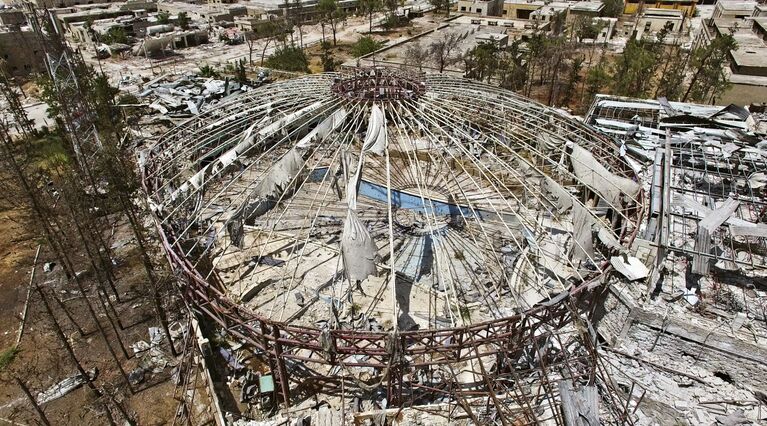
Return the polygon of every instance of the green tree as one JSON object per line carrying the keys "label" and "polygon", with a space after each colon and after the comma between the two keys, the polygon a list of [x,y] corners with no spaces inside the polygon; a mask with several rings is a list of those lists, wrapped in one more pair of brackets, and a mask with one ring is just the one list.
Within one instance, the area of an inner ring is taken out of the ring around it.
{"label": "green tree", "polygon": [[521,49],[522,39],[517,39],[509,46],[500,58],[499,62],[498,71],[499,85],[504,88],[512,90],[519,90],[523,88],[525,84],[527,76],[527,64]]}
{"label": "green tree", "polygon": [[694,70],[691,76],[689,85],[682,99],[683,103],[689,99],[700,102],[711,102],[727,89],[730,84],[724,71],[725,67],[729,65],[730,52],[737,49],[738,45],[732,34],[724,34],[712,40],[710,44],[698,47],[691,53],[690,64],[690,69]]}
{"label": "green tree", "polygon": [[336,61],[332,53],[331,47],[330,43],[323,41],[321,44],[322,51],[321,56],[321,61],[324,72],[330,72],[335,71],[335,68],[341,63],[338,61]]}
{"label": "green tree", "polygon": [[380,10],[382,6],[381,0],[359,0],[357,4],[358,6],[358,10],[363,14],[368,16],[369,24],[369,33],[372,33],[372,20],[373,14]]}
{"label": "green tree", "polygon": [[351,52],[354,57],[360,57],[366,55],[380,49],[384,44],[376,40],[370,36],[362,36],[355,43],[352,47]]}
{"label": "green tree", "polygon": [[190,20],[186,12],[179,12],[177,16],[177,22],[181,29],[186,30],[188,30],[190,25]]}
{"label": "green tree", "polygon": [[324,30],[326,24],[330,26],[333,36],[333,45],[337,46],[337,36],[336,36],[339,23],[346,19],[346,13],[340,8],[338,6],[337,0],[319,0],[318,7],[320,14],[320,21],[323,33],[323,41],[324,39]]}
{"label": "green tree", "polygon": [[604,58],[598,62],[596,66],[589,69],[587,73],[585,82],[586,86],[586,98],[584,104],[590,102],[593,97],[607,87],[612,79],[612,74],[611,76],[608,70]]}
{"label": "green tree", "polygon": [[[545,62],[544,56],[547,49],[547,35],[540,32],[536,32],[527,40],[527,52],[525,55],[525,61],[527,64],[527,75],[525,79],[526,83],[524,92],[529,98],[535,77],[536,71],[543,69]],[[540,70],[538,74],[543,74]]]}
{"label": "green tree", "polygon": [[445,13],[446,18],[450,16],[450,12],[451,2],[450,0],[429,0],[429,3],[434,7],[436,11],[441,11],[442,9]]}
{"label": "green tree", "polygon": [[283,47],[284,43],[287,23],[282,20],[270,20],[258,23],[253,31],[265,40],[261,54],[260,65],[264,67],[265,54],[268,47],[271,42],[283,41]]}
{"label": "green tree", "polygon": [[610,17],[618,17],[623,14],[624,6],[624,0],[603,0],[604,7],[602,12],[603,16]]}
{"label": "green tree", "polygon": [[235,68],[235,81],[241,84],[247,84],[248,82],[245,66],[245,59],[241,59],[237,61]]}
{"label": "green tree", "polygon": [[655,93],[655,98],[662,96],[670,100],[679,100],[683,94],[684,88],[684,82],[686,75],[686,69],[687,55],[683,55],[677,46],[669,47],[669,52],[662,69]]}
{"label": "green tree", "polygon": [[292,3],[288,9],[292,18],[290,21],[292,25],[298,29],[299,37],[299,46],[303,48],[303,32],[302,27],[304,22],[303,11],[303,5],[301,0],[293,0]]}
{"label": "green tree", "polygon": [[[686,64],[690,55],[684,55],[679,45],[672,43],[673,44],[659,46],[658,53],[658,62],[659,74],[654,97],[663,96],[670,100],[678,100],[681,96],[683,89],[684,80],[686,75]],[[668,24],[657,34],[657,40],[662,44],[672,29],[672,25]]]}
{"label": "green tree", "polygon": [[122,44],[128,44],[128,37],[126,32],[124,28],[119,26],[115,26],[108,29],[100,38],[101,42],[109,45],[117,43]]}
{"label": "green tree", "polygon": [[208,64],[205,64],[200,67],[199,72],[199,76],[207,78],[217,78],[219,77],[219,73],[213,67]]}
{"label": "green tree", "polygon": [[577,86],[581,80],[581,73],[585,59],[583,56],[578,56],[572,60],[570,67],[566,84],[564,91],[564,96],[561,101],[561,105],[569,105],[576,91]]}
{"label": "green tree", "polygon": [[572,33],[575,37],[577,42],[581,42],[585,39],[596,39],[607,24],[602,20],[598,19],[594,19],[591,17],[585,17],[579,16],[574,21],[571,29]]}
{"label": "green tree", "polygon": [[86,21],[84,22],[83,27],[86,31],[86,32],[89,36],[91,41],[95,41],[95,30],[93,29],[93,25],[94,21],[93,17],[88,17]]}
{"label": "green tree", "polygon": [[465,77],[472,79],[490,82],[491,78],[494,76],[498,69],[499,63],[499,48],[493,43],[480,43],[465,55],[464,59],[465,65]]}
{"label": "green tree", "polygon": [[309,72],[308,63],[308,59],[304,51],[299,47],[292,45],[287,45],[278,48],[267,60],[266,63],[267,67],[288,71],[301,72]]}
{"label": "green tree", "polygon": [[645,97],[648,92],[652,89],[652,83],[657,61],[658,49],[663,46],[649,39],[642,39],[638,40],[633,38],[628,41],[623,53],[614,64],[613,71],[614,80],[613,91],[617,95],[633,97]]}
{"label": "green tree", "polygon": [[382,0],[382,4],[387,12],[386,17],[383,26],[388,29],[395,28],[400,26],[400,20],[396,13],[396,12],[399,7],[404,5],[404,0]]}
{"label": "green tree", "polygon": [[425,63],[429,60],[430,54],[428,50],[424,48],[420,41],[417,41],[413,43],[407,43],[405,55],[405,63],[409,66],[418,68],[419,72],[423,72],[423,67]]}
{"label": "green tree", "polygon": [[160,11],[157,16],[157,22],[164,25],[169,24],[170,20],[170,16],[169,12],[165,11]]}

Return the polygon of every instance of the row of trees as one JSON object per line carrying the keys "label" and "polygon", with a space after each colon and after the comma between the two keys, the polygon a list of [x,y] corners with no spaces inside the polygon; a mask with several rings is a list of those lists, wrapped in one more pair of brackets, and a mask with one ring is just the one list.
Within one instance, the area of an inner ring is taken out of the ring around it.
{"label": "row of trees", "polygon": [[[135,297],[146,298],[167,338],[169,351],[178,355],[171,339],[163,292],[165,276],[149,255],[152,251],[135,199],[140,199],[138,181],[133,168],[133,148],[125,128],[125,116],[116,106],[115,100],[118,90],[110,86],[106,76],[85,65],[76,54],[69,53],[76,84],[61,85],[44,76],[40,81],[42,100],[50,106],[49,114],[56,119],[57,127],[52,131],[34,129],[22,108],[13,108],[15,134],[11,133],[10,123],[0,118],[0,162],[3,166],[3,173],[10,181],[6,196],[30,212],[32,233],[40,236],[40,242],[54,258],[66,277],[65,287],[83,296],[75,300],[61,300],[56,293],[60,290],[34,282],[33,287],[48,316],[49,325],[39,328],[54,332],[69,361],[86,380],[87,385],[110,424],[134,423],[131,416],[114,397],[112,390],[115,386],[113,373],[106,374],[98,381],[87,374],[77,347],[80,338],[95,332],[101,342],[89,344],[91,356],[97,347],[106,350],[111,361],[108,372],[116,372],[120,387],[133,394],[137,389],[122,364],[130,357],[122,338],[129,326],[124,323],[124,312],[137,302]],[[135,259],[144,271],[143,284],[129,291],[112,261],[116,257],[108,237],[114,226],[126,219],[136,247]],[[10,105],[17,105],[18,95],[6,75],[0,75],[3,96]],[[11,373],[27,395],[30,370]],[[92,127],[96,139],[84,138],[73,126]],[[30,399],[43,424],[50,424],[44,412]],[[116,410],[123,420],[114,417],[111,410]],[[126,300],[126,289],[131,293],[132,301]]]}
{"label": "row of trees", "polygon": [[589,70],[587,78],[593,90],[607,90],[618,95],[634,97],[656,97],[663,96],[671,100],[689,101],[709,103],[714,101],[730,86],[725,70],[729,62],[729,52],[737,48],[737,43],[731,34],[724,34],[714,39],[708,44],[701,44],[692,49],[686,50],[674,43],[666,44],[671,29],[667,27],[658,33],[655,38],[631,39],[627,44],[623,54],[608,62],[604,53],[595,67]]}
{"label": "row of trees", "polygon": [[[593,38],[602,28],[585,25],[566,35],[553,36],[540,33],[534,35],[524,43],[518,40],[502,50],[493,44],[480,44],[465,54],[456,53],[448,62],[464,61],[466,77],[492,83],[536,97],[551,105],[586,105],[596,93],[608,93],[631,97],[655,97],[664,96],[671,100],[703,102],[712,102],[728,88],[728,82],[724,70],[728,62],[729,51],[738,47],[731,33],[720,36],[707,45],[700,45],[688,51],[677,44],[668,42],[669,28],[660,31],[655,37],[629,40],[622,54],[616,55],[609,53],[605,46],[593,43],[584,44],[581,40]],[[407,53],[412,62],[422,62],[424,53],[416,46]]]}

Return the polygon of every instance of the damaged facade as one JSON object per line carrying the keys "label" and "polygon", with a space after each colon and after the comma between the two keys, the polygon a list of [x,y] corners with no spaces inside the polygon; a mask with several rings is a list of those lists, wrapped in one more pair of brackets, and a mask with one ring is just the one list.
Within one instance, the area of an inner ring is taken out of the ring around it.
{"label": "damaged facade", "polygon": [[673,102],[597,96],[585,121],[615,138],[641,178],[649,199],[647,217],[631,250],[649,269],[648,277],[630,282],[615,279],[608,288],[603,312],[596,321],[598,332],[622,354],[615,357],[622,369],[649,389],[647,412],[657,418],[685,417],[689,424],[741,424],[722,422],[722,418],[732,415],[746,423],[763,421],[764,384],[767,368],[764,303],[767,280],[767,180],[767,144],[765,115],[736,106],[707,106]]}

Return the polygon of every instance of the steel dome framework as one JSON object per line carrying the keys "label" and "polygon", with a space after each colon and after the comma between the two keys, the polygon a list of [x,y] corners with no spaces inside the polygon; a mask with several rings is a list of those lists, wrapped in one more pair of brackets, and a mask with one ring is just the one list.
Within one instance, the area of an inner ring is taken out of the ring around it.
{"label": "steel dome framework", "polygon": [[362,392],[385,391],[389,408],[447,401],[460,405],[470,418],[490,415],[530,425],[546,419],[563,422],[558,406],[561,387],[598,384],[609,409],[602,413],[617,422],[628,422],[627,406],[602,374],[587,316],[593,307],[591,290],[609,274],[609,256],[623,251],[632,241],[641,218],[642,190],[614,143],[583,124],[503,89],[444,75],[419,75],[386,68],[354,68],[340,74],[320,74],[279,82],[252,91],[205,112],[172,130],[140,156],[143,182],[168,258],[185,280],[184,295],[192,307],[253,348],[274,373],[281,402],[290,407],[309,389],[339,395],[341,381]]}

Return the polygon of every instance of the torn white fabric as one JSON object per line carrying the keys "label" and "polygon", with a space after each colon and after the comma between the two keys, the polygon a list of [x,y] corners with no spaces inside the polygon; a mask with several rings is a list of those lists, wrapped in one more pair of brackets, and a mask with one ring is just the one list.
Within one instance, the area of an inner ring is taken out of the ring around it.
{"label": "torn white fabric", "polygon": [[736,236],[747,236],[760,237],[767,238],[767,225],[761,224],[752,224],[755,226],[742,226],[732,225],[729,227],[731,235]]}
{"label": "torn white fabric", "polygon": [[565,188],[551,178],[552,177],[545,176],[545,189],[552,195],[554,203],[557,209],[558,213],[562,213],[570,209],[573,204],[573,199],[572,194],[568,192]]}
{"label": "torn white fabric", "polygon": [[220,163],[223,169],[227,167],[233,163],[237,157],[237,153],[232,150],[230,150],[223,154],[220,158]]}
{"label": "torn white fabric", "polygon": [[303,167],[304,160],[294,147],[286,153],[280,160],[271,167],[262,181],[257,186],[254,190],[253,194],[260,198],[279,197],[283,193],[290,182],[293,181]]}
{"label": "torn white fabric", "polygon": [[363,153],[373,153],[379,156],[383,154],[387,146],[386,125],[385,116],[378,105],[374,105],[371,110],[371,115],[362,149]]}
{"label": "torn white fabric", "polygon": [[751,174],[748,179],[749,186],[753,189],[759,189],[764,187],[767,183],[767,175],[763,172],[758,172]]}
{"label": "torn white fabric", "polygon": [[348,208],[356,210],[357,196],[357,189],[359,182],[360,169],[358,169],[355,173],[351,175],[347,184],[346,189],[346,197]]}
{"label": "torn white fabric", "polygon": [[[706,216],[714,210],[703,205],[692,198],[678,193],[673,193],[672,207],[682,207],[702,217]],[[729,217],[726,221],[726,223],[733,226],[746,227],[756,227],[757,224],[735,217]]]}
{"label": "torn white fabric", "polygon": [[326,138],[330,133],[343,123],[347,116],[347,112],[345,108],[342,108],[337,110],[317,126],[317,136],[322,139]]}
{"label": "torn white fabric", "polygon": [[611,249],[615,250],[619,252],[624,252],[625,250],[618,239],[613,232],[601,224],[598,224],[597,227],[598,227],[597,236],[600,241],[605,245]]}
{"label": "torn white fabric", "polygon": [[[208,166],[205,167],[199,171],[189,179],[189,183],[197,190],[198,190],[203,186],[204,182],[204,177]],[[181,186],[184,187],[184,185]]]}
{"label": "torn white fabric", "polygon": [[736,211],[740,204],[739,202],[731,198],[727,198],[721,207],[706,214],[706,216],[699,222],[698,227],[699,229],[705,229],[712,232],[721,225]]}
{"label": "torn white fabric", "polygon": [[[711,251],[711,237],[714,231],[728,219],[738,208],[741,203],[729,197],[720,207],[706,214],[706,216],[698,222],[698,229],[695,242],[695,250],[699,253],[709,254]],[[692,269],[693,273],[704,275],[709,272],[710,259],[701,255],[695,254],[693,257]]]}
{"label": "torn white fabric", "polygon": [[554,137],[548,133],[544,132],[540,132],[537,139],[538,143],[538,149],[544,152],[550,152],[559,149],[564,145],[564,141],[558,137]]}
{"label": "torn white fabric", "polygon": [[345,109],[341,108],[326,118],[295,145],[300,148],[308,148],[313,143],[323,141],[328,136],[337,128],[344,123],[347,113]]}
{"label": "torn white fabric", "polygon": [[614,208],[619,208],[621,205],[621,199],[622,193],[632,198],[636,197],[641,188],[639,184],[630,179],[616,175],[609,171],[599,162],[595,159],[591,153],[578,145],[573,143],[569,145],[572,147],[571,161],[574,173],[581,182],[587,185],[595,191]]}
{"label": "torn white fabric", "polygon": [[347,216],[344,226],[341,239],[341,247],[345,271],[348,279],[352,282],[361,281],[372,275],[376,275],[375,259],[377,254],[377,248],[370,235],[365,225],[359,218],[356,212],[352,209],[348,209]]}
{"label": "torn white fabric", "polygon": [[572,212],[573,216],[573,229],[574,245],[571,257],[572,262],[576,264],[588,258],[591,259],[594,257],[593,242],[592,228],[594,220],[588,209],[579,203],[574,203]]}

